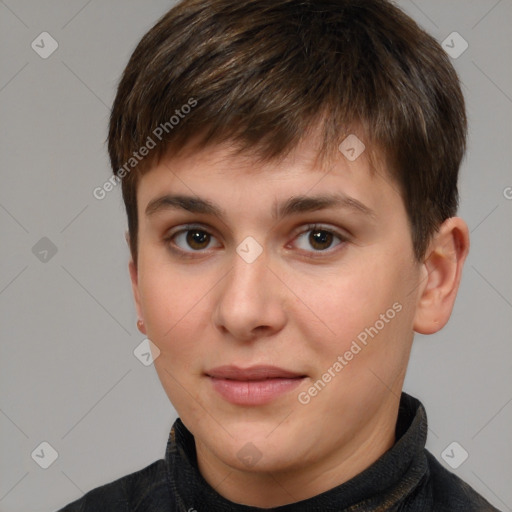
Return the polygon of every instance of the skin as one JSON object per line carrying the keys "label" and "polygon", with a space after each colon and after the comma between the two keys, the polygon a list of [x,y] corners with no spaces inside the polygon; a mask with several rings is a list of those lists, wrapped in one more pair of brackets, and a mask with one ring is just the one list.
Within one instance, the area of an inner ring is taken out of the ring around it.
{"label": "skin", "polygon": [[[141,177],[137,190],[139,223],[137,267],[130,261],[131,281],[142,330],[161,352],[154,363],[162,385],[184,424],[195,437],[199,469],[205,480],[223,496],[234,502],[267,509],[309,498],[345,482],[372,464],[395,443],[394,428],[414,332],[429,334],[439,331],[450,318],[469,244],[468,227],[461,218],[446,219],[431,242],[423,261],[414,259],[410,228],[404,204],[384,166],[372,174],[365,152],[352,163],[341,155],[327,167],[317,164],[315,139],[306,139],[282,161],[262,163],[248,156],[235,156],[227,144],[166,157]],[[230,404],[215,391],[204,371],[227,363],[245,367],[260,364],[274,365],[308,376],[300,386],[265,405],[245,406]],[[356,199],[375,212],[372,217],[345,206],[303,213],[277,220],[272,218],[273,201],[283,202],[295,195],[318,195],[335,191]],[[307,391],[344,354],[362,331],[373,325],[397,302],[402,308],[307,404],[299,403],[298,394]],[[145,209],[152,200],[169,193],[203,197],[225,209],[226,219],[163,207],[147,216]],[[254,238],[264,251],[253,263],[247,263],[235,250],[248,235]],[[189,222],[199,226],[202,244],[187,243],[187,232],[172,236]],[[237,454],[248,442],[259,459],[250,466]],[[312,236],[320,229],[334,233],[333,238],[316,244]],[[310,223],[320,224],[320,228],[308,229]],[[174,249],[192,257],[181,257]]]}

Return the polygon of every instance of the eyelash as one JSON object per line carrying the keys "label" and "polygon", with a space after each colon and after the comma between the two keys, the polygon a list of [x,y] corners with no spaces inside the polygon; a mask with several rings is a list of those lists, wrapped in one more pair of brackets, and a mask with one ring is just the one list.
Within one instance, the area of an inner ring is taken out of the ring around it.
{"label": "eyelash", "polygon": [[[199,257],[204,253],[204,250],[193,251],[187,251],[176,247],[173,241],[175,237],[181,234],[196,230],[213,237],[213,235],[201,225],[188,224],[190,225],[185,225],[180,229],[167,235],[164,239],[169,249],[170,250],[181,258],[190,258],[188,259]],[[344,245],[345,243],[349,241],[349,237],[336,230],[322,226],[322,225],[313,223],[305,226],[307,228],[302,230],[294,236],[294,241],[301,236],[311,231],[319,231],[328,233],[339,239],[340,243],[336,247]],[[327,250],[313,251],[305,251],[311,253],[308,257],[312,259],[330,255],[338,249],[325,249]],[[198,254],[199,256],[194,255],[194,253]]]}

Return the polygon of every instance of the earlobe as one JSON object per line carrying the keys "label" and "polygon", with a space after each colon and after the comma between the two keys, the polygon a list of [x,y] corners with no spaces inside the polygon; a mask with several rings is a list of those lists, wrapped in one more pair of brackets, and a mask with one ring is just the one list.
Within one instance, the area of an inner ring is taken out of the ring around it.
{"label": "earlobe", "polygon": [[444,222],[434,237],[427,252],[427,256],[423,264],[420,288],[413,327],[416,332],[423,334],[432,334],[440,330],[448,321],[451,315],[462,275],[462,269],[469,250],[469,231],[467,225],[461,218],[451,217]]}

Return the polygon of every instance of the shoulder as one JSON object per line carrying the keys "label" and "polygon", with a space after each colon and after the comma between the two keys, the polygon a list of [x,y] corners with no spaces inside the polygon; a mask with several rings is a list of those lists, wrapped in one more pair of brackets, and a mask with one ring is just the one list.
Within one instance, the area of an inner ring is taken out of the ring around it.
{"label": "shoulder", "polygon": [[89,491],[81,498],[67,505],[57,512],[143,512],[151,510],[171,510],[171,496],[167,476],[165,459],[156,461],[142,469]]}
{"label": "shoulder", "polygon": [[430,471],[430,491],[431,491],[434,510],[441,512],[451,512],[455,511],[474,512],[499,512],[499,510],[492,506],[490,503],[459,477],[442,466],[440,462],[427,450],[425,450]]}

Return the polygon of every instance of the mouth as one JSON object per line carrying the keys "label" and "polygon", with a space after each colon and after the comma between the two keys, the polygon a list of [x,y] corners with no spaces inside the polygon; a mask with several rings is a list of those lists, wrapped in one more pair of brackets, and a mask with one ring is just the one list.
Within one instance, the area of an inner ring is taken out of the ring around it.
{"label": "mouth", "polygon": [[291,391],[301,384],[307,376],[303,374],[272,366],[259,365],[243,369],[236,366],[222,366],[208,370],[205,374],[209,379],[214,390],[224,399],[231,403],[238,405],[263,405]]}

